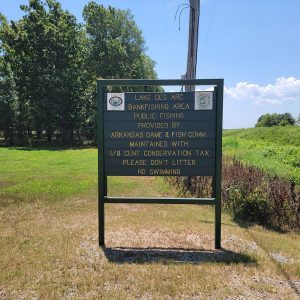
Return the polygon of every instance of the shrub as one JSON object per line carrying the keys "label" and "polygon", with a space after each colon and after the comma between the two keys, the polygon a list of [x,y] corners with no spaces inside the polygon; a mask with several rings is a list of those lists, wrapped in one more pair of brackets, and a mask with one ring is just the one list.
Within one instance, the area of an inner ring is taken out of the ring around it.
{"label": "shrub", "polygon": [[[300,188],[296,184],[294,180],[289,180],[276,176],[272,176],[265,173],[260,169],[256,167],[246,165],[232,158],[226,158],[223,160],[222,181],[222,203],[223,209],[231,212],[235,218],[245,221],[254,222],[278,230],[300,230]],[[184,193],[189,193],[196,197],[211,197],[212,191],[211,187],[212,177],[168,177],[167,181],[175,186]]]}

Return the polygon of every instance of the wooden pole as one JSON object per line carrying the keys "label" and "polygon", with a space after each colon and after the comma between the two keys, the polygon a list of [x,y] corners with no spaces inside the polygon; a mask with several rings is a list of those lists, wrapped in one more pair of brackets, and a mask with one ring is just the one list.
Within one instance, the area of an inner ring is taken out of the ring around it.
{"label": "wooden pole", "polygon": [[[197,56],[198,44],[198,31],[199,27],[200,5],[200,0],[190,0],[190,5],[189,28],[188,50],[187,59],[187,65],[185,77],[187,79],[195,79],[196,77]],[[195,86],[185,86],[185,91],[195,91]]]}
{"label": "wooden pole", "polygon": [[[186,73],[183,77],[187,79],[195,79],[196,77],[197,56],[198,44],[198,31],[199,27],[200,5],[200,0],[190,0],[190,4],[189,27],[189,34],[188,45],[187,64]],[[195,85],[185,85],[185,92],[195,92]],[[187,177],[184,179],[187,190],[189,190],[191,186],[191,177]]]}

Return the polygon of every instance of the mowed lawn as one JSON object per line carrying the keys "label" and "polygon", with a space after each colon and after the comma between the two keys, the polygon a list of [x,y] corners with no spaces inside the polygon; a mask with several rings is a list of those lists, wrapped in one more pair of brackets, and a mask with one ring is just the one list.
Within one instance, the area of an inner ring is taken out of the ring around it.
{"label": "mowed lawn", "polygon": [[[97,149],[14,149],[0,148],[0,299],[300,299],[300,235],[296,233],[280,233],[235,221],[225,212],[222,216],[222,250],[214,250],[214,212],[212,207],[191,205],[140,205],[106,204],[106,248],[98,247],[97,198]],[[111,177],[109,181],[109,194],[119,196],[178,196],[176,191],[165,184],[163,178],[145,177]]]}

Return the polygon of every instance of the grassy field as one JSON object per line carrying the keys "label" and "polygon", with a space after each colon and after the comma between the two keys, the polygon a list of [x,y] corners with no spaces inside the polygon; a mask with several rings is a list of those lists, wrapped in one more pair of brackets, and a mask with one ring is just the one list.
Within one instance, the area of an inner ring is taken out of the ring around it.
{"label": "grassy field", "polygon": [[300,182],[300,126],[289,126],[283,127],[262,128],[255,128],[235,130],[224,130],[223,143],[224,154],[231,156],[235,156],[238,159],[248,164],[256,166],[261,168],[272,174],[274,174],[288,178],[294,179]]}
{"label": "grassy field", "polygon": [[[222,250],[214,251],[214,211],[210,206],[158,205],[139,205],[111,204],[106,206],[106,248],[99,248],[97,238],[97,151],[93,149],[50,149],[38,150],[1,148],[0,156],[0,299],[300,299],[300,235],[295,233],[282,234],[259,227],[234,222],[229,215],[223,213],[222,226]],[[162,178],[144,177],[111,177],[109,181],[109,195],[130,196],[176,196],[176,191],[166,185]]]}

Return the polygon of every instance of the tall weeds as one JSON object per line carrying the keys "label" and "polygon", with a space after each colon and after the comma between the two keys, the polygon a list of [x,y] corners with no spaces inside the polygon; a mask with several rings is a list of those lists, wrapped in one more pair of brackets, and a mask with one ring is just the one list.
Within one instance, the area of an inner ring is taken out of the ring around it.
{"label": "tall weeds", "polygon": [[[223,161],[222,178],[222,201],[223,209],[231,212],[237,220],[249,221],[278,230],[300,230],[300,188],[296,185],[295,181],[269,175],[258,168],[246,165],[234,159],[226,157]],[[211,187],[212,177],[191,177],[188,181],[186,177],[168,177],[167,181],[175,186],[185,194],[189,193],[196,197],[211,197],[212,191]]]}

